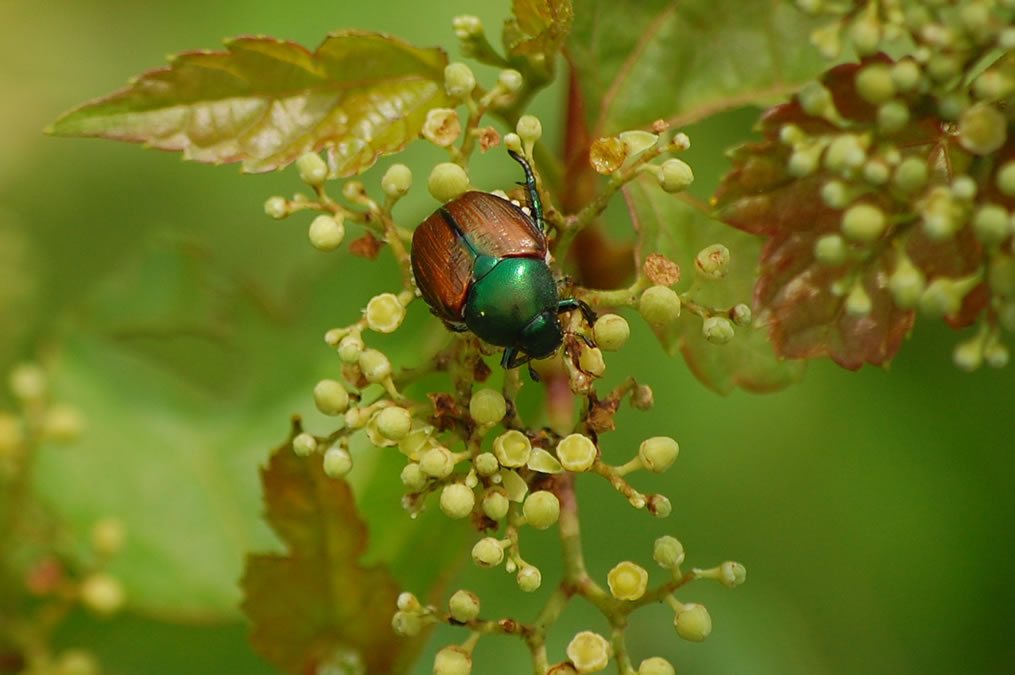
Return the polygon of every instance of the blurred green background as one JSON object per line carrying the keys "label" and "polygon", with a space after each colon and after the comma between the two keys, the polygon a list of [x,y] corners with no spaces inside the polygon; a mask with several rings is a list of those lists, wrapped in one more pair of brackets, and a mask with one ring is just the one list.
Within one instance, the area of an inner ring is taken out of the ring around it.
{"label": "blurred green background", "polygon": [[[268,673],[246,642],[246,628],[233,608],[244,551],[272,547],[272,538],[260,522],[255,469],[286,432],[290,412],[310,413],[309,387],[336,367],[320,338],[328,327],[344,324],[393,277],[390,264],[315,252],[304,241],[307,216],[274,223],[261,212],[265,197],[300,189],[293,172],[243,177],[235,168],[180,164],[179,157],[108,142],[43,138],[41,129],[67,107],[123,86],[130,75],[163,64],[167,53],[216,46],[227,35],[266,33],[314,47],[332,27],[386,30],[419,45],[442,45],[458,58],[449,18],[464,11],[479,15],[494,35],[509,10],[508,2],[340,3],[53,1],[5,0],[0,25],[0,124],[5,131],[0,161],[0,370],[25,357],[41,358],[54,369],[56,394],[84,409],[86,437],[74,448],[48,449],[39,460],[38,491],[83,542],[91,522],[107,514],[127,519],[129,546],[113,569],[134,590],[133,610],[108,621],[74,614],[59,642],[95,649],[108,673]],[[611,460],[626,458],[646,435],[671,434],[681,443],[681,461],[665,476],[635,476],[636,487],[670,495],[674,514],[662,522],[630,509],[598,479],[579,480],[588,563],[599,580],[623,557],[649,564],[653,539],[667,532],[682,539],[691,565],[707,567],[732,558],[748,566],[748,584],[734,591],[699,582],[678,595],[709,606],[715,630],[704,644],[683,643],[672,630],[670,610],[659,606],[635,614],[629,642],[636,661],[656,654],[670,659],[681,673],[1015,673],[1015,636],[1008,622],[1015,595],[1005,576],[1012,569],[1015,467],[1012,435],[1013,369],[961,374],[949,362],[956,334],[941,326],[922,322],[890,369],[848,373],[825,361],[811,364],[803,383],[779,394],[718,396],[700,386],[680,359],[667,359],[643,324],[633,318],[634,343],[609,361],[611,377],[630,373],[654,386],[656,409],[648,414],[623,409],[602,447]],[[757,114],[747,109],[691,130],[697,194],[708,196],[725,164],[721,151],[746,135]],[[525,597],[507,574],[465,567],[452,588],[467,587],[481,596],[486,616],[532,617],[550,589]],[[520,641],[485,637],[476,651],[474,673],[527,672],[528,657]],[[372,532],[374,552],[412,550],[421,535],[394,505],[372,519],[390,525]],[[418,186],[396,213],[409,226],[436,206],[419,186],[438,153],[420,145],[407,154]],[[579,602],[571,607],[551,634],[551,654],[559,658],[576,629],[605,629],[604,621]],[[382,345],[411,359],[418,334],[439,335],[421,305],[412,307],[408,327]],[[473,182],[492,188],[513,182],[515,168],[493,152],[480,160]],[[558,551],[551,533],[528,534],[526,553],[552,580]],[[545,91],[536,102],[551,144],[559,140],[561,90]],[[361,484],[397,495],[397,474],[363,460]],[[428,673],[433,650],[465,634],[444,628],[436,632],[416,672]],[[364,179],[374,191],[380,170]],[[411,584],[411,564],[399,569]]]}

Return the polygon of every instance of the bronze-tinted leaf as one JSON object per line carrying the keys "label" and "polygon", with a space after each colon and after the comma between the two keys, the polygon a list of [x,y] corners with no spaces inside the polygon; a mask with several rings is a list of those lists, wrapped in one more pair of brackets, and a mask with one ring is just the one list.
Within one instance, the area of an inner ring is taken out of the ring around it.
{"label": "bronze-tinted leaf", "polygon": [[142,73],[126,88],[67,112],[46,131],[58,135],[93,136],[143,143],[159,149],[183,152],[184,158],[207,163],[243,162],[243,170],[257,172],[282,168],[306,152],[327,148],[336,172],[349,176],[370,167],[379,156],[399,151],[418,134],[430,109],[448,105],[442,84],[446,55],[439,48],[421,49],[380,33],[347,30],[331,33],[314,53],[294,43],[267,37],[242,37],[226,41],[226,51],[195,51],[178,55],[169,66]]}

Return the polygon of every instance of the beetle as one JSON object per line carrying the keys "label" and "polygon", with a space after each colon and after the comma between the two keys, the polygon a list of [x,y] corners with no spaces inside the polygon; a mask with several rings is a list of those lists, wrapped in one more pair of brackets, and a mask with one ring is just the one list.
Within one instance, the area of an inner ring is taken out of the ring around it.
{"label": "beetle", "polygon": [[485,192],[469,191],[441,207],[419,225],[412,235],[411,262],[418,289],[433,313],[452,331],[470,331],[486,342],[505,348],[500,366],[509,369],[553,355],[562,344],[565,332],[558,314],[579,309],[591,325],[596,315],[587,304],[575,298],[560,299],[557,282],[548,265],[548,250],[541,202],[532,169],[523,156],[509,149],[510,156],[522,166],[530,215],[508,200]]}

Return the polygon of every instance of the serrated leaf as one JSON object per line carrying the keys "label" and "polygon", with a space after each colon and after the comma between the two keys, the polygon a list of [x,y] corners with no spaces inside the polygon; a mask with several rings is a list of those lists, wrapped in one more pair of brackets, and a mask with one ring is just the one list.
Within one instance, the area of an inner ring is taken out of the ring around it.
{"label": "serrated leaf", "polygon": [[514,25],[505,28],[505,42],[511,56],[538,54],[555,55],[570,31],[574,18],[574,11],[571,0],[514,0],[513,5]]}
{"label": "serrated leaf", "polygon": [[[640,265],[650,253],[659,253],[679,264],[684,271],[684,288],[693,282],[694,257],[700,249],[719,242],[731,250],[730,271],[722,280],[705,284],[695,295],[695,300],[710,306],[727,308],[742,302],[749,303],[755,276],[755,263],[760,245],[759,238],[732,229],[704,215],[700,207],[679,196],[663,192],[654,180],[644,178],[630,182],[624,189],[634,224],[641,236],[637,256]],[[705,340],[701,332],[701,320],[686,309],[679,320],[656,333],[665,350],[672,355],[681,352],[692,371],[701,382],[718,393],[727,394],[738,387],[753,392],[775,391],[799,380],[803,372],[803,364],[777,357],[763,330],[755,327],[737,327],[735,337],[727,345],[714,345]]]}
{"label": "serrated leaf", "polygon": [[[927,278],[967,276],[981,264],[982,248],[968,226],[950,238],[932,241],[923,231],[914,210],[923,197],[873,188],[857,176],[847,177],[824,166],[804,178],[793,177],[786,168],[794,148],[778,138],[783,125],[793,124],[812,138],[836,136],[844,131],[824,118],[806,114],[795,97],[792,101],[766,112],[759,127],[766,140],[741,146],[732,155],[734,167],[724,178],[715,198],[721,220],[745,231],[769,237],[761,253],[761,270],[754,294],[758,321],[767,326],[777,352],[787,358],[829,357],[847,369],[857,369],[865,363],[884,365],[895,355],[913,326],[915,312],[897,307],[886,283],[898,262],[897,249],[902,249]],[[860,199],[881,209],[890,224],[879,240],[866,247],[855,247],[845,263],[830,266],[817,261],[814,252],[817,240],[824,235],[841,234],[842,209],[827,207],[819,191],[832,179],[860,188]],[[964,162],[949,139],[949,133],[934,116],[935,107],[919,99],[908,103],[914,118],[893,136],[904,157],[917,157],[931,166]],[[875,108],[857,96],[854,82],[861,65],[848,64],[829,69],[822,80],[851,134],[876,133]],[[986,293],[971,293],[958,314],[947,319],[954,325],[970,324],[986,301]],[[846,313],[846,295],[858,282],[872,303],[870,312],[862,316]],[[932,179],[927,189],[950,179],[946,174]]]}
{"label": "serrated leaf", "polygon": [[566,47],[584,103],[585,117],[592,139],[629,129],[644,128],[659,118],[681,126],[730,108],[765,101],[786,94],[821,71],[824,61],[805,39],[815,22],[784,0],[751,1],[737,0],[577,0],[575,8],[576,17]]}
{"label": "serrated leaf", "polygon": [[67,136],[94,136],[134,142],[165,150],[182,151],[184,158],[207,163],[242,162],[244,171],[261,172],[284,167],[306,152],[328,148],[334,168],[341,175],[352,175],[369,167],[382,155],[398,151],[419,134],[429,109],[448,105],[442,84],[446,55],[438,48],[421,49],[384,34],[348,30],[331,33],[314,53],[294,43],[266,37],[241,37],[226,42],[227,52],[195,51],[176,56],[170,66],[146,72],[133,80],[129,87],[67,112],[46,131]]}
{"label": "serrated leaf", "polygon": [[330,666],[338,672],[361,673],[402,673],[419,641],[398,638],[390,626],[399,590],[391,574],[382,566],[364,567],[358,562],[365,550],[367,533],[364,523],[358,518],[351,490],[345,481],[327,477],[323,470],[323,455],[315,453],[305,459],[297,456],[288,442],[273,453],[268,466],[262,473],[266,518],[288,548],[287,554],[249,555],[242,585],[245,595],[243,609],[253,624],[252,640],[258,652],[273,664],[293,674],[323,672]]}

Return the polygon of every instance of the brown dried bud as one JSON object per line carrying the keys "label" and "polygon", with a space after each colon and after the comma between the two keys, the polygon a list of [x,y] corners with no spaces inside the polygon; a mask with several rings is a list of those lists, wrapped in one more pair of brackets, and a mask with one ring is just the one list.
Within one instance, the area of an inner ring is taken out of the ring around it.
{"label": "brown dried bud", "polygon": [[494,127],[488,126],[478,130],[479,143],[481,151],[485,153],[488,150],[497,146],[501,143],[501,137]]}
{"label": "brown dried bud", "polygon": [[679,282],[681,275],[680,269],[678,265],[660,254],[654,253],[648,256],[645,261],[643,266],[646,276],[656,285],[667,286],[671,286]]}
{"label": "brown dried bud", "polygon": [[376,259],[383,244],[382,241],[373,236],[373,234],[368,232],[361,237],[351,242],[349,246],[349,250],[351,254],[371,260]]}

